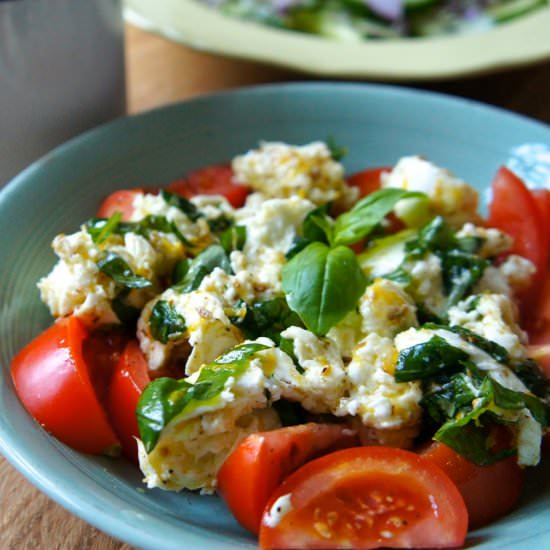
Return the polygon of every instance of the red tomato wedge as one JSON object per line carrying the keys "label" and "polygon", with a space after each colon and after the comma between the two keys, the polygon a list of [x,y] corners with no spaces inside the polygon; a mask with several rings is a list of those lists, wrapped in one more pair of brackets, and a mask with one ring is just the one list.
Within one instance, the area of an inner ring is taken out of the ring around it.
{"label": "red tomato wedge", "polygon": [[357,187],[359,190],[359,197],[361,198],[381,188],[381,175],[385,172],[391,172],[392,168],[390,167],[376,167],[364,170],[354,174],[347,178],[347,183],[351,186]]}
{"label": "red tomato wedge", "polygon": [[[525,322],[529,336],[529,343],[535,345],[542,345],[546,344],[550,345],[550,274],[548,274],[539,289],[537,289],[537,302],[529,309],[529,317],[525,319]],[[550,377],[550,371],[548,373]]]}
{"label": "red tomato wedge", "polygon": [[248,187],[239,184],[234,181],[234,174],[232,168],[228,165],[213,165],[189,173],[185,178],[173,182],[166,187],[167,190],[188,198],[201,194],[225,196],[234,207],[241,207],[250,191]]}
{"label": "red tomato wedge", "polygon": [[134,210],[133,203],[135,196],[143,192],[143,189],[127,189],[125,190],[119,190],[112,193],[102,202],[96,214],[99,218],[109,218],[116,212],[120,212],[122,215],[122,221],[129,221]]}
{"label": "red tomato wedge", "polygon": [[523,472],[513,456],[487,466],[479,466],[459,455],[451,448],[439,442],[433,442],[420,453],[425,457],[435,462],[449,477],[456,485],[462,495],[468,511],[470,528],[477,528],[501,517],[513,510],[516,506],[520,497],[523,485]]}
{"label": "red tomato wedge", "polygon": [[535,189],[530,191],[534,199],[538,209],[542,225],[540,229],[541,237],[545,239],[544,244],[544,250],[546,254],[545,258],[546,262],[546,267],[548,267],[548,262],[550,254],[550,190],[544,189]]}
{"label": "red tomato wedge", "polygon": [[101,404],[105,404],[108,389],[116,366],[129,338],[127,333],[121,329],[109,328],[92,331],[83,341],[82,352],[85,363],[88,365],[88,370],[93,387]]}
{"label": "red tomato wedge", "polygon": [[29,413],[50,433],[66,444],[79,451],[92,454],[109,453],[119,446],[118,440],[97,397],[91,379],[88,365],[83,356],[83,342],[88,336],[88,330],[76,316],[60,319],[38,336],[18,353],[11,363],[11,374],[18,396]]}
{"label": "red tomato wedge", "polygon": [[462,546],[467,532],[468,516],[463,499],[455,485],[444,472],[429,460],[412,452],[386,447],[360,447],[335,452],[308,463],[289,476],[270,498],[264,513],[260,530],[260,545],[262,549],[343,548],[365,549],[386,547],[397,548],[438,548]]}
{"label": "red tomato wedge", "polygon": [[541,281],[546,273],[548,253],[546,247],[546,237],[543,233],[543,223],[541,212],[533,195],[521,180],[507,168],[503,166],[498,171],[492,183],[492,200],[489,206],[488,226],[497,228],[509,234],[515,239],[511,252],[526,257],[534,263],[537,269],[537,280]]}
{"label": "red tomato wedge", "polygon": [[111,382],[107,399],[107,407],[112,424],[119,438],[122,445],[123,454],[133,462],[138,463],[135,437],[139,437],[139,433],[136,415],[136,407],[140,396],[150,380],[147,370],[147,362],[136,340],[130,340],[126,346],[116,366]]}
{"label": "red tomato wedge", "polygon": [[302,425],[287,427],[272,431],[253,434],[244,439],[225,461],[217,475],[218,490],[241,525],[254,533],[258,533],[263,512],[268,499],[286,476],[308,461],[328,452],[359,444],[354,432],[342,425],[309,423]]}

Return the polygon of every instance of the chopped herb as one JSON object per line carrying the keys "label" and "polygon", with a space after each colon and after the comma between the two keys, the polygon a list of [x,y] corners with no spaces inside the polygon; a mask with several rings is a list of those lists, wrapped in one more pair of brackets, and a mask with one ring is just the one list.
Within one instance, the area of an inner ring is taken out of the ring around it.
{"label": "chopped herb", "polygon": [[277,343],[280,341],[280,333],[290,326],[296,326],[303,327],[303,323],[298,315],[290,309],[284,297],[277,297],[272,299],[256,303],[249,305],[243,304],[246,309],[245,317],[231,318],[232,323],[239,328],[248,339],[255,339],[261,336],[267,336]]}
{"label": "chopped herb", "polygon": [[326,140],[326,144],[330,152],[332,157],[335,161],[339,161],[343,159],[348,153],[348,148],[344,147],[338,145],[334,137],[330,135]]}
{"label": "chopped herb", "polygon": [[115,231],[121,220],[122,216],[121,212],[115,212],[109,219],[101,218],[92,218],[86,222],[85,226],[92,239],[95,244],[101,244]]}
{"label": "chopped herb", "polygon": [[220,234],[227,230],[234,224],[233,220],[223,214],[218,217],[213,219],[208,219],[208,224],[211,231],[216,234]]}
{"label": "chopped herb", "polygon": [[245,244],[247,235],[246,226],[235,225],[230,227],[226,230],[220,235],[220,243],[223,248],[227,254],[235,250],[242,250]]}
{"label": "chopped herb", "polygon": [[219,267],[228,273],[232,273],[230,263],[226,253],[222,246],[216,244],[210,246],[204,250],[191,261],[186,272],[181,281],[174,285],[174,290],[184,293],[193,291],[197,289],[205,276],[209,275],[216,267]]}
{"label": "chopped herb", "polygon": [[305,374],[305,369],[301,366],[297,357],[294,350],[294,342],[293,340],[281,337],[279,344],[280,349],[288,355],[292,360],[299,374]]}
{"label": "chopped herb", "polygon": [[127,298],[131,290],[128,288],[123,288],[113,300],[111,304],[112,309],[122,324],[133,324],[139,317],[141,310],[138,308],[127,303]]}
{"label": "chopped herb", "polygon": [[445,339],[438,335],[434,335],[426,342],[415,345],[400,351],[395,371],[395,377],[396,381],[401,382],[416,380],[423,380],[439,376],[443,374],[448,375],[463,369],[465,365],[469,362],[469,357],[467,353],[449,344]]}
{"label": "chopped herb", "polygon": [[204,216],[200,211],[199,211],[195,205],[185,198],[175,193],[172,193],[165,190],[162,190],[160,194],[167,204],[177,208],[181,211],[193,222]]}
{"label": "chopped herb", "polygon": [[117,283],[127,288],[145,288],[152,285],[151,281],[143,277],[134,274],[132,270],[125,260],[115,253],[108,251],[104,255],[97,263],[98,269],[111,278]]}
{"label": "chopped herb", "polygon": [[151,334],[155,340],[159,341],[165,345],[171,340],[175,340],[181,337],[186,331],[185,319],[176,311],[175,307],[165,300],[158,300],[155,304],[151,312],[149,323]]}

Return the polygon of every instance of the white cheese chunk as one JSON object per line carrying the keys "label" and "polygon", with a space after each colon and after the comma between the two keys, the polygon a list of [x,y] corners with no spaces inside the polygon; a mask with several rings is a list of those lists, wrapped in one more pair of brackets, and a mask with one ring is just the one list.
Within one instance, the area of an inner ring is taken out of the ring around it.
{"label": "white cheese chunk", "polygon": [[295,196],[307,199],[318,205],[330,202],[339,202],[349,206],[357,197],[357,190],[347,185],[344,179],[344,171],[342,165],[334,160],[328,147],[323,142],[315,142],[302,146],[294,146],[279,142],[262,142],[260,147],[234,159],[232,165],[238,181],[253,188],[267,198],[287,198]]}

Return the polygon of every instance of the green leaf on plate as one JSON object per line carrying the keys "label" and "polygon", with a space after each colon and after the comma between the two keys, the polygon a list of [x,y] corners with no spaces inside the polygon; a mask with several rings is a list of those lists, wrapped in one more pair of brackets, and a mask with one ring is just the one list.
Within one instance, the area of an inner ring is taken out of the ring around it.
{"label": "green leaf on plate", "polygon": [[356,256],[349,248],[342,246],[331,248],[322,243],[313,242],[296,255],[282,269],[282,288],[286,295],[288,304],[300,317],[308,329],[320,336],[324,335],[350,311],[354,309],[365,288],[367,280],[358,263]]}

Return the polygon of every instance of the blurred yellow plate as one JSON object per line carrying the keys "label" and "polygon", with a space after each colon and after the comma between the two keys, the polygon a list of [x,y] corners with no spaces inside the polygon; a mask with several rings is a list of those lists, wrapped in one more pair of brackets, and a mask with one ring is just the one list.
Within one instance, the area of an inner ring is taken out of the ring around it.
{"label": "blurred yellow plate", "polygon": [[277,29],[251,22],[240,21],[224,15],[194,0],[125,0],[127,19],[132,23],[198,50],[280,66],[310,74],[346,78],[373,78],[385,80],[431,80],[477,74],[541,61],[550,57],[550,5],[490,30],[477,33],[428,38],[415,38],[357,42],[341,42],[312,35]]}

